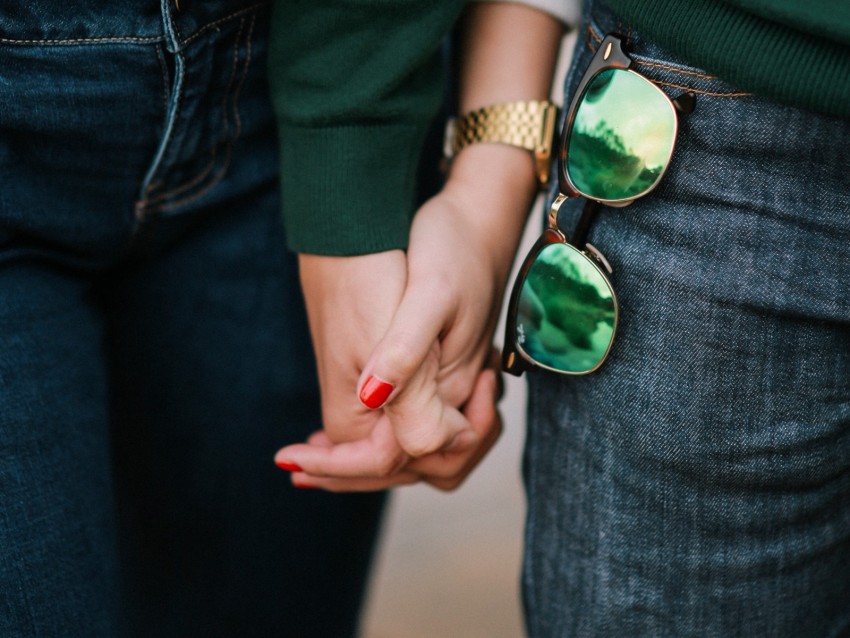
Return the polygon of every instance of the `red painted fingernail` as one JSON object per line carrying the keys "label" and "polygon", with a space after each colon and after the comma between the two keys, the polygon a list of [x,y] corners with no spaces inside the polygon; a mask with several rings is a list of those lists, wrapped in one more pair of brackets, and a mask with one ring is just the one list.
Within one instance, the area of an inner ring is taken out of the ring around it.
{"label": "red painted fingernail", "polygon": [[298,489],[307,490],[316,489],[316,487],[314,486],[301,483],[293,482],[293,486]]}
{"label": "red painted fingernail", "polygon": [[359,395],[360,401],[367,407],[371,409],[377,409],[382,407],[394,389],[393,385],[381,380],[374,376],[369,376],[362,388]]}
{"label": "red painted fingernail", "polygon": [[303,472],[303,469],[298,465],[294,463],[286,461],[275,461],[276,465],[281,469],[291,472]]}

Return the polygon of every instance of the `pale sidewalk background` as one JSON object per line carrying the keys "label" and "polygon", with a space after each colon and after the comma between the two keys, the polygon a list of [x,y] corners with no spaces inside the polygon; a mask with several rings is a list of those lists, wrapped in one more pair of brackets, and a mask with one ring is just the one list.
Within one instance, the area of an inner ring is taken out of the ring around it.
{"label": "pale sidewalk background", "polygon": [[[523,635],[519,584],[525,504],[520,475],[520,462],[525,430],[525,380],[506,375],[506,393],[501,405],[505,433],[490,454],[458,491],[448,495],[424,486],[401,488],[393,494],[380,545],[362,626],[362,638],[517,638]],[[560,103],[564,76],[575,41],[574,31],[562,43],[559,67],[553,86],[553,99]],[[541,201],[540,197],[530,218],[517,258],[522,259],[541,231]],[[501,344],[503,329],[501,323],[496,333],[497,344]]]}

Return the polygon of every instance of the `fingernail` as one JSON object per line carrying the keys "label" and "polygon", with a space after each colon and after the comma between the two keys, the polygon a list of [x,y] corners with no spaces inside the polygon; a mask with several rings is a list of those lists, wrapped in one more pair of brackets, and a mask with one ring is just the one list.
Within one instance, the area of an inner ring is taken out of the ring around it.
{"label": "fingernail", "polygon": [[316,486],[309,485],[301,483],[293,482],[292,484],[295,488],[305,490],[309,490],[316,489]]}
{"label": "fingernail", "polygon": [[359,395],[360,401],[367,407],[371,409],[377,409],[382,407],[394,389],[393,385],[381,380],[374,376],[369,376],[362,388]]}
{"label": "fingernail", "polygon": [[281,469],[291,472],[303,472],[303,469],[298,465],[292,462],[286,461],[275,461],[276,465]]}

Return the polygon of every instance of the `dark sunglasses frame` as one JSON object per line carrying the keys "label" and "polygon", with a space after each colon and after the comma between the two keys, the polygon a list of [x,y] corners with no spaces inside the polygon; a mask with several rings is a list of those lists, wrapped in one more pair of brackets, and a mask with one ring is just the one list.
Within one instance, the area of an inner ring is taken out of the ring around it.
{"label": "dark sunglasses frame", "polygon": [[[568,174],[566,161],[570,135],[579,106],[589,84],[600,72],[611,69],[631,71],[656,88],[659,94],[672,104],[676,127],[673,138],[674,144],[671,150],[671,156],[675,149],[675,141],[678,135],[678,114],[687,114],[695,109],[695,95],[691,93],[684,93],[675,98],[671,98],[649,80],[640,74],[631,70],[632,60],[623,50],[621,37],[611,33],[604,38],[582,77],[571,101],[561,134],[558,150],[558,180],[560,193],[572,197],[585,196],[572,182]],[[644,192],[625,200],[596,200],[610,205],[619,207],[627,205],[651,191],[655,186]],[[663,176],[663,171],[654,184],[659,184]]]}
{"label": "dark sunglasses frame", "polygon": [[[526,257],[516,278],[509,301],[502,361],[504,371],[517,376],[530,369],[541,368],[562,374],[574,376],[588,374],[598,369],[606,359],[614,342],[619,316],[619,305],[609,276],[612,272],[611,266],[602,254],[585,240],[601,203],[616,206],[625,206],[652,190],[660,182],[663,172],[652,187],[633,198],[616,201],[587,199],[571,242],[558,226],[557,219],[560,208],[567,199],[584,196],[571,181],[567,172],[566,159],[570,135],[577,111],[589,83],[602,71],[609,69],[630,70],[633,61],[623,51],[621,37],[610,33],[603,40],[582,77],[571,101],[560,139],[558,154],[558,175],[559,193],[551,205],[548,217],[548,226]],[[612,334],[606,351],[596,366],[586,371],[574,372],[558,369],[530,359],[518,345],[517,318],[520,295],[530,269],[543,250],[552,243],[562,243],[573,247],[583,254],[598,271],[612,292],[615,314]],[[673,113],[678,127],[678,114],[692,112],[696,103],[694,93],[685,93],[673,99],[664,94],[674,107]],[[678,133],[676,129],[674,143]]]}
{"label": "dark sunglasses frame", "polygon": [[[548,227],[534,245],[525,259],[516,278],[509,302],[502,362],[503,370],[511,374],[518,376],[527,370],[537,367],[567,375],[576,375],[587,374],[598,369],[607,357],[613,343],[619,316],[619,308],[613,286],[608,275],[612,273],[612,269],[603,255],[594,247],[586,242],[587,233],[599,209],[599,204],[591,199],[586,201],[571,242],[551,219]],[[530,360],[518,346],[517,319],[520,295],[529,271],[543,250],[555,242],[571,246],[583,254],[598,271],[612,292],[615,313],[613,331],[606,353],[594,368],[585,372],[570,372],[548,366],[542,363]],[[567,197],[560,193],[549,213],[556,216],[558,210]]]}

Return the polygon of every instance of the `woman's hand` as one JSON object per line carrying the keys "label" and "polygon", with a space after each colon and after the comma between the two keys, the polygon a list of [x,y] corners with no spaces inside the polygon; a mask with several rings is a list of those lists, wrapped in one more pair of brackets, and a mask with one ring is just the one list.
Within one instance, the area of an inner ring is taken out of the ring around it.
{"label": "woman's hand", "polygon": [[[408,282],[399,307],[386,334],[367,363],[360,380],[362,389],[375,377],[395,387],[384,408],[394,428],[399,444],[410,456],[419,457],[450,445],[465,429],[448,407],[457,408],[467,400],[489,353],[507,279],[528,210],[535,192],[533,165],[528,153],[516,148],[493,144],[470,147],[462,152],[444,189],[420,209],[413,221],[408,258]],[[417,375],[421,367],[429,372]]]}

